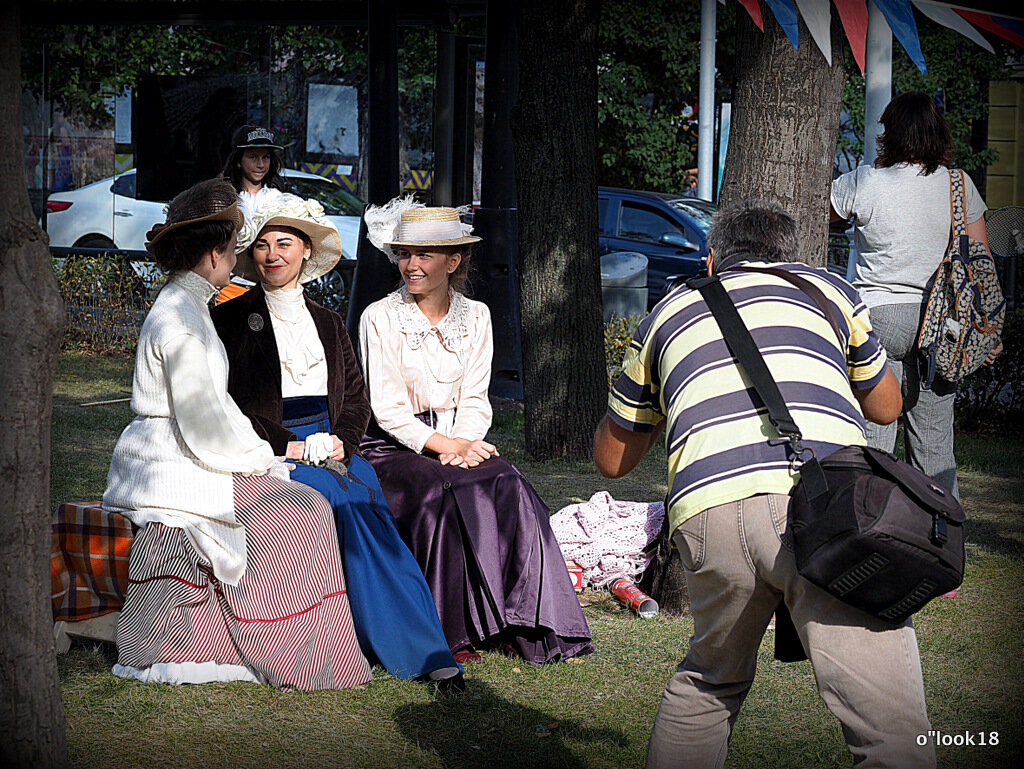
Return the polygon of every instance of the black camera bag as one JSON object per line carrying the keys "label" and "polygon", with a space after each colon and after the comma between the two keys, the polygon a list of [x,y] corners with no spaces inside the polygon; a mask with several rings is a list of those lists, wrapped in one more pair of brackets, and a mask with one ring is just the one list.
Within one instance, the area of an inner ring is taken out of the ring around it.
{"label": "black camera bag", "polygon": [[[792,491],[789,509],[789,521],[799,574],[841,600],[891,623],[901,623],[932,599],[957,588],[962,582],[965,562],[964,531],[965,514],[954,496],[915,468],[885,452],[864,446],[845,446],[821,460],[812,459],[801,465],[801,480]],[[810,482],[817,471],[823,476],[824,486]]]}
{"label": "black camera bag", "polygon": [[[687,285],[700,292],[720,328],[730,350],[745,371],[768,409],[769,419],[781,436],[789,441],[798,462],[806,454],[813,455],[799,464],[800,479],[792,491],[788,516],[799,574],[846,603],[896,625],[902,622],[932,599],[961,585],[964,568],[964,512],[955,497],[917,469],[886,452],[864,446],[846,446],[819,460],[801,444],[801,435],[757,346],[717,277],[691,279]],[[736,267],[739,271],[768,273],[788,281],[809,295],[824,313],[845,350],[847,342],[822,291],[805,279],[783,270]]]}

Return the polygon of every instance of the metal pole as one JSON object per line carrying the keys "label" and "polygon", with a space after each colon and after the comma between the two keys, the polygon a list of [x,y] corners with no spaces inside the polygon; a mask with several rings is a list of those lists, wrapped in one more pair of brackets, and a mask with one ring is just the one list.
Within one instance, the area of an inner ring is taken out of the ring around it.
{"label": "metal pole", "polygon": [[432,193],[433,204],[439,206],[451,206],[453,202],[454,134],[455,64],[455,36],[453,30],[437,26],[436,30],[437,48],[433,136],[434,158]]}
{"label": "metal pole", "polygon": [[[378,0],[368,5],[368,104],[367,177],[368,203],[380,205],[386,203],[400,193],[399,162],[399,132],[397,0]],[[365,239],[365,222],[361,221],[358,239],[356,268],[354,272],[347,318],[347,329],[352,339],[357,339],[359,320],[365,308],[391,291],[398,281],[397,270]]]}
{"label": "metal pole", "polygon": [[716,24],[716,0],[701,0],[700,78],[698,112],[698,168],[697,197],[712,201],[714,168],[715,64]]}
{"label": "metal pole", "polygon": [[863,164],[872,165],[877,154],[876,141],[882,130],[879,120],[883,111],[892,98],[892,33],[884,16],[873,0],[868,1],[868,25],[866,45],[865,84],[865,116]]}

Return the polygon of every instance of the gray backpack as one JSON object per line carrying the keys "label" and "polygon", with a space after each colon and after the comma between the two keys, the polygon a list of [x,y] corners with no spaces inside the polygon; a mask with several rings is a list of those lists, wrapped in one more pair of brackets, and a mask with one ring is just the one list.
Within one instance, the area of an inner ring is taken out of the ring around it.
{"label": "gray backpack", "polygon": [[943,259],[936,272],[919,333],[917,345],[922,356],[920,371],[922,388],[929,389],[937,377],[954,384],[980,367],[988,354],[999,341],[1005,313],[1005,300],[992,257],[981,243],[970,238],[966,233],[963,171],[950,169],[952,229],[950,241]]}

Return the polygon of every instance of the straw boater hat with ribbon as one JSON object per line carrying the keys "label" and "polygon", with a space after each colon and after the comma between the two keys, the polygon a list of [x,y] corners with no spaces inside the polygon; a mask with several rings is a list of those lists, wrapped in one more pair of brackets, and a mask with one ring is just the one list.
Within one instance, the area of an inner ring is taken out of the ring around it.
{"label": "straw boater hat with ribbon", "polygon": [[241,230],[244,223],[243,213],[239,210],[237,193],[232,185],[226,179],[216,178],[200,182],[180,193],[168,204],[164,222],[156,224],[147,233],[146,249],[152,253],[155,245],[168,234],[185,226],[213,221],[226,221],[234,223],[236,230]]}
{"label": "straw boater hat with ribbon", "polygon": [[426,207],[407,196],[394,199],[384,206],[369,206],[364,214],[367,230],[367,237],[374,246],[386,254],[392,262],[398,262],[398,249],[402,247],[444,247],[466,245],[480,242],[481,238],[472,235],[472,226],[461,222],[461,209],[445,207]]}
{"label": "straw boater hat with ribbon", "polygon": [[309,238],[311,245],[310,255],[305,259],[299,277],[299,282],[304,284],[329,272],[339,261],[342,251],[341,241],[336,227],[327,217],[321,204],[314,199],[306,199],[287,193],[281,193],[259,208],[252,217],[246,220],[239,234],[237,263],[234,272],[242,278],[258,282],[259,277],[251,257],[251,247],[265,228],[272,225],[289,227],[300,231]]}

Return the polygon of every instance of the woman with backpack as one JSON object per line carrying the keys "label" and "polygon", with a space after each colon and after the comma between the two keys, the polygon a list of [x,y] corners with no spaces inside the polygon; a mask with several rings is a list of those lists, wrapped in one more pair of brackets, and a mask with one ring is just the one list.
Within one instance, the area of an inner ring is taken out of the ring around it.
{"label": "woman with backpack", "polygon": [[[933,279],[949,243],[952,224],[951,199],[952,136],[942,114],[930,95],[910,91],[893,98],[879,119],[885,129],[878,139],[878,155],[873,166],[861,166],[831,182],[830,221],[852,219],[858,260],[852,281],[871,313],[871,323],[888,355],[893,372],[901,382],[904,395],[903,427],[907,460],[959,497],[953,443],[953,412],[956,384],[939,379],[924,387],[919,370],[918,335]],[[967,236],[987,247],[986,205],[969,176],[963,173],[963,195]],[[886,425],[867,424],[867,444],[892,452],[895,446],[897,422]],[[985,361],[990,364],[1003,348],[998,343]]]}

